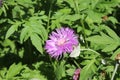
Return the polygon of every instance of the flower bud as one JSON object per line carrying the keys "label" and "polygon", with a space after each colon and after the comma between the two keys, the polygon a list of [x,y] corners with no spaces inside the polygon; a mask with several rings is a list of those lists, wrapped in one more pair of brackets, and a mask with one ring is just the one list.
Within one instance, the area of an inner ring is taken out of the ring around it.
{"label": "flower bud", "polygon": [[82,69],[79,68],[77,69],[76,69],[73,76],[73,80],[79,80],[80,74],[80,70]]}

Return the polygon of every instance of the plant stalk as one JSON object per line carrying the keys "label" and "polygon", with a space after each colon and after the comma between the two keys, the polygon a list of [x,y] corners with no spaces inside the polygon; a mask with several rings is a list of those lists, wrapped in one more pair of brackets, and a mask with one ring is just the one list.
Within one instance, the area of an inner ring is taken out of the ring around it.
{"label": "plant stalk", "polygon": [[116,63],[115,68],[113,72],[111,80],[114,80],[115,74],[118,68],[119,64],[120,63]]}
{"label": "plant stalk", "polygon": [[73,60],[76,66],[81,69],[78,63],[74,60]]}
{"label": "plant stalk", "polygon": [[[80,18],[80,23],[82,27],[83,31],[82,31],[85,44],[85,47],[88,47],[88,44],[86,40],[85,27],[84,22],[85,18],[81,19]],[[78,0],[73,0],[76,10],[75,9],[76,14],[80,14],[78,2]]]}
{"label": "plant stalk", "polygon": [[53,0],[52,1],[50,4],[49,12],[48,15],[47,28],[48,30],[50,28],[49,24],[50,26],[50,22],[51,14],[52,10]]}

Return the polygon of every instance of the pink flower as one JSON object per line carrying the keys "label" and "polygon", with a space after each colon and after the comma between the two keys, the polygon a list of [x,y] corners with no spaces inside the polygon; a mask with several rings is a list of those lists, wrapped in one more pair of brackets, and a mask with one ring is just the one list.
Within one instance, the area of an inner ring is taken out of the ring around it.
{"label": "pink flower", "polygon": [[72,52],[73,48],[73,47],[78,45],[78,38],[75,34],[73,30],[69,28],[59,28],[61,29],[56,29],[56,31],[54,31],[50,34],[49,38],[50,39],[46,41],[46,43],[45,48],[48,53],[51,57],[58,58],[60,55],[61,57],[63,53],[68,53]]}
{"label": "pink flower", "polygon": [[76,69],[73,76],[73,80],[79,80],[80,74],[80,70],[82,69],[77,68],[79,69]]}

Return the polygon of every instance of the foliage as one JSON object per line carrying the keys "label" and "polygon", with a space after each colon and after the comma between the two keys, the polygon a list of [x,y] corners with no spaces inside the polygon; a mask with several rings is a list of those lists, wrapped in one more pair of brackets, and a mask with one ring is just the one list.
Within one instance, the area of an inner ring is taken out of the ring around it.
{"label": "foliage", "polygon": [[[119,16],[120,10],[120,0],[0,0],[0,18],[1,16],[0,23],[0,80],[72,80],[74,72],[77,68],[81,68],[80,76],[80,80],[110,80],[115,67],[116,61],[116,57],[120,52],[120,36],[119,32],[120,20]],[[50,57],[47,53],[44,48],[45,44],[45,41],[49,38],[49,34],[55,29],[61,27],[69,27],[75,31],[78,36],[80,47],[80,49],[73,51],[71,58],[69,54],[64,55],[64,56],[57,60]],[[119,71],[117,71],[115,75],[114,80],[119,80],[120,78]],[[73,55],[74,52],[77,56]]]}

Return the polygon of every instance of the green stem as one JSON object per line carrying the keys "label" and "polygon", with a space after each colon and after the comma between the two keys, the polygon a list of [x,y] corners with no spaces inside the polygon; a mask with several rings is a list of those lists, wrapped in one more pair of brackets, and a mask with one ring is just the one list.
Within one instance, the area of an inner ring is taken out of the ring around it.
{"label": "green stem", "polygon": [[114,77],[119,65],[120,64],[116,63],[115,68],[113,72],[111,80],[114,80]]}
{"label": "green stem", "polygon": [[78,0],[73,0],[76,10],[75,11],[78,15],[79,13],[79,11]]}
{"label": "green stem", "polygon": [[83,31],[83,35],[84,41],[86,45],[85,45],[88,49],[88,44],[86,40],[85,28],[84,24],[84,20],[82,19],[81,18],[80,22],[82,26]]}
{"label": "green stem", "polygon": [[[81,19],[80,22],[83,30],[82,34],[83,32],[83,35],[84,41],[86,45],[84,46],[88,47],[88,44],[86,40],[85,29],[84,23],[84,19]],[[79,14],[79,9],[78,0],[73,0],[76,10],[76,12],[75,10],[76,14]]]}
{"label": "green stem", "polygon": [[47,28],[48,30],[50,28],[49,24],[50,26],[50,21],[52,9],[53,0],[52,1],[50,4],[49,12],[48,15]]}
{"label": "green stem", "polygon": [[78,63],[74,60],[73,60],[76,66],[81,69]]}

